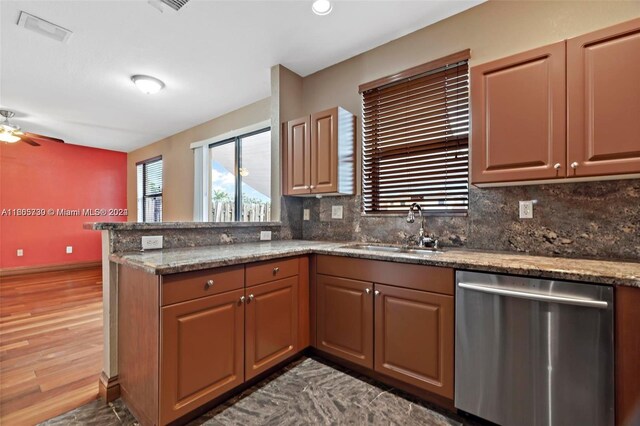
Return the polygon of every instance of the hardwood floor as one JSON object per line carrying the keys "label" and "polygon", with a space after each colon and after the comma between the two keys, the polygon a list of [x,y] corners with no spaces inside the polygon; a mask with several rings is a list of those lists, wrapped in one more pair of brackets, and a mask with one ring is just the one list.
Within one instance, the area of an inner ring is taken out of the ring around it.
{"label": "hardwood floor", "polygon": [[98,392],[98,380],[102,367],[103,330],[102,307],[102,278],[100,267],[82,270],[51,272],[0,278],[0,425],[24,425],[35,424],[68,411],[96,399]]}

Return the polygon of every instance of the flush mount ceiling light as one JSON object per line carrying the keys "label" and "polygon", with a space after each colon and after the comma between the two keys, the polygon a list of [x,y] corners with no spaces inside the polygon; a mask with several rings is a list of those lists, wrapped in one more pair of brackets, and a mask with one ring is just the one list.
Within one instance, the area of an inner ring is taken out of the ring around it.
{"label": "flush mount ceiling light", "polygon": [[328,0],[315,0],[312,5],[312,11],[316,14],[321,16],[328,15],[332,10],[332,5],[330,1]]}
{"label": "flush mount ceiling light", "polygon": [[165,84],[160,80],[154,77],[143,75],[135,75],[131,77],[132,81],[139,90],[146,94],[154,94],[158,92],[164,88]]}

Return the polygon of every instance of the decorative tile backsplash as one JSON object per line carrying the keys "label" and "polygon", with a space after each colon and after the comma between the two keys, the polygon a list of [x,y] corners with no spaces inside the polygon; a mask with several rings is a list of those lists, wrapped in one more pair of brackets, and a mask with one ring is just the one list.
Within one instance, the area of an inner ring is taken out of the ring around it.
{"label": "decorative tile backsplash", "polygon": [[[640,179],[628,180],[490,188],[470,187],[469,213],[467,217],[426,217],[426,232],[437,234],[443,246],[456,246],[474,249],[523,252],[532,254],[574,257],[590,257],[640,260]],[[405,216],[362,216],[360,196],[304,199],[303,208],[310,209],[311,221],[302,221],[302,238],[316,240],[336,240],[370,242],[401,243],[410,235],[418,235],[419,220],[412,224],[406,223]],[[518,219],[519,200],[536,200],[533,219]],[[343,205],[344,220],[331,219],[331,205]]]}

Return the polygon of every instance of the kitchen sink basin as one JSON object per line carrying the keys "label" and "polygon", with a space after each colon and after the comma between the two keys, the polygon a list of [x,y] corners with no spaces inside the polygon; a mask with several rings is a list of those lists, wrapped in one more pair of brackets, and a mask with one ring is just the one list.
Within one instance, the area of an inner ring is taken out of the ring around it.
{"label": "kitchen sink basin", "polygon": [[430,248],[412,248],[400,246],[386,245],[360,244],[353,244],[340,247],[345,248],[359,250],[369,251],[376,252],[399,253],[426,255],[436,254],[442,252],[442,250]]}

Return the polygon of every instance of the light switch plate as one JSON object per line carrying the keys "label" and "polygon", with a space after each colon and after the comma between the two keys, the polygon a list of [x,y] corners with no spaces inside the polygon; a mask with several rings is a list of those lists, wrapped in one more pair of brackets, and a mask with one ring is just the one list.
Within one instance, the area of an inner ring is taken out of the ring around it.
{"label": "light switch plate", "polygon": [[332,211],[331,218],[334,219],[343,219],[343,206],[341,205],[336,205],[332,206]]}
{"label": "light switch plate", "polygon": [[142,250],[157,249],[162,249],[163,247],[163,237],[161,236],[143,236],[142,239]]}
{"label": "light switch plate", "polygon": [[73,247],[71,246],[66,246],[66,254],[72,254],[73,252]]}
{"label": "light switch plate", "polygon": [[272,238],[272,232],[270,231],[261,231],[260,234],[260,240],[262,241],[271,240]]}
{"label": "light switch plate", "polygon": [[17,255],[18,257],[22,257],[24,254],[23,249],[17,249]]}
{"label": "light switch plate", "polygon": [[519,201],[519,218],[522,219],[529,219],[533,218],[533,201]]}
{"label": "light switch plate", "polygon": [[307,221],[310,220],[310,209],[303,209],[303,220]]}

